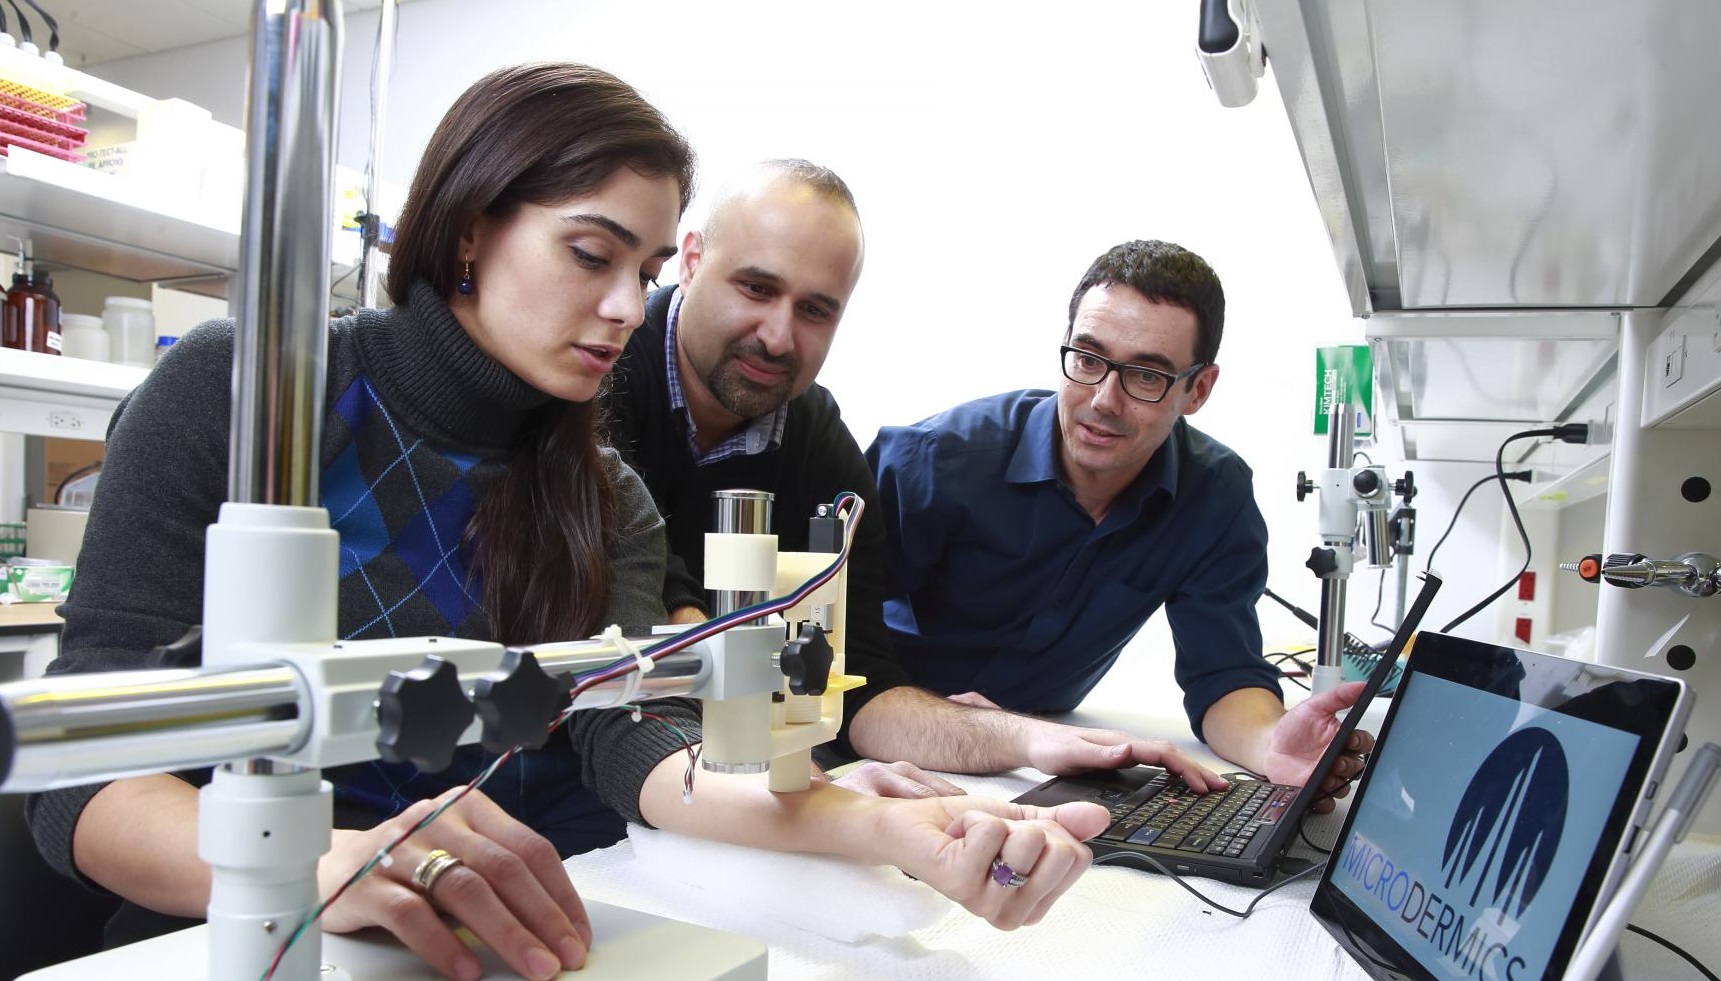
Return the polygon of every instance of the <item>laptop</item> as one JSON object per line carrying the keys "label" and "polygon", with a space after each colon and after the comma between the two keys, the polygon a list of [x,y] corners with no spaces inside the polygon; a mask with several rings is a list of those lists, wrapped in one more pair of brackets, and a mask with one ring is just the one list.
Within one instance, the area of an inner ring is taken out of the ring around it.
{"label": "laptop", "polygon": [[1617,887],[1691,710],[1687,687],[1675,679],[1437,634],[1420,636],[1311,906],[1311,912],[1370,976],[1380,979],[1560,978],[1575,949]]}
{"label": "laptop", "polygon": [[1109,856],[1107,862],[1257,886],[1267,886],[1279,872],[1284,854],[1297,837],[1299,822],[1320,796],[1320,785],[1383,684],[1400,670],[1397,662],[1443,581],[1432,572],[1422,574],[1423,585],[1388,647],[1378,659],[1361,693],[1304,787],[1276,784],[1244,774],[1228,774],[1229,789],[1200,796],[1187,789],[1180,779],[1162,768],[1147,766],[1051,778],[1015,800],[1021,803],[1048,806],[1074,801],[1092,801],[1108,808],[1114,817],[1110,827],[1087,843],[1096,857]]}

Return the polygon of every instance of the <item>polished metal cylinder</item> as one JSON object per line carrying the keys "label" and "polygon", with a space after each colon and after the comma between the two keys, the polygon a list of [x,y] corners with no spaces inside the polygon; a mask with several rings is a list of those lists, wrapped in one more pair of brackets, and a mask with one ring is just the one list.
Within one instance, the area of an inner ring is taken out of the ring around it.
{"label": "polished metal cylinder", "polygon": [[[774,494],[763,491],[743,489],[713,491],[713,532],[720,534],[770,534]],[[712,614],[715,618],[767,600],[770,595],[766,591],[734,590],[709,590]]]}
{"label": "polished metal cylinder", "polygon": [[1408,582],[1411,574],[1411,560],[1408,552],[1399,556],[1400,560],[1397,567],[1395,612],[1392,622],[1395,629],[1403,624],[1407,607]]}
{"label": "polished metal cylinder", "polygon": [[1364,530],[1369,566],[1376,568],[1384,568],[1391,565],[1394,553],[1393,544],[1393,534],[1390,515],[1384,508],[1364,511]]}
{"label": "polished metal cylinder", "polygon": [[1354,452],[1355,422],[1350,403],[1336,401],[1331,405],[1328,417],[1328,433],[1329,437],[1327,467],[1337,469],[1348,469],[1352,464]]}
{"label": "polished metal cylinder", "polygon": [[774,496],[771,492],[743,489],[713,491],[713,531],[720,533],[766,534],[770,531]]}
{"label": "polished metal cylinder", "polygon": [[[631,691],[632,700],[641,700],[686,695],[701,686],[709,675],[709,665],[697,649],[675,652],[655,661],[650,671],[638,677],[637,683],[629,679],[632,672],[591,686],[575,697],[572,704],[575,709],[601,708],[615,705]],[[551,675],[566,674],[576,677],[614,665],[619,659],[614,647],[603,641],[579,641],[527,647],[543,670]],[[652,638],[632,641],[640,650],[666,638]]]}
{"label": "polished metal cylinder", "polygon": [[240,758],[289,752],[304,740],[309,722],[298,713],[304,693],[298,673],[285,665],[272,667],[133,671],[54,676],[0,685],[0,792],[30,792],[207,765]]}
{"label": "polished metal cylinder", "polygon": [[1321,612],[1319,620],[1320,627],[1317,638],[1317,666],[1326,667],[1342,666],[1342,660],[1346,606],[1346,580],[1339,578],[1326,578],[1321,580]]}
{"label": "polished metal cylinder", "polygon": [[240,266],[231,309],[237,322],[235,341],[235,397],[232,416],[228,499],[234,502],[318,506],[319,454],[324,407],[330,280],[329,266],[338,80],[342,26],[339,3],[334,0],[259,0],[255,6],[247,112],[247,186],[240,238]]}

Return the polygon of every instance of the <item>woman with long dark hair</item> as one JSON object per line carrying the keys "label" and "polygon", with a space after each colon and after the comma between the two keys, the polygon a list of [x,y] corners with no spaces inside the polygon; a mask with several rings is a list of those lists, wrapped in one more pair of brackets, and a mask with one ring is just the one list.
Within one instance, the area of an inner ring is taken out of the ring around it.
{"label": "woman with long dark hair", "polygon": [[[397,226],[386,286],[396,306],[343,318],[332,326],[320,496],[341,539],[338,631],[343,638],[444,635],[520,644],[585,637],[614,622],[633,633],[662,620],[663,526],[641,481],[597,438],[593,400],[643,313],[644,292],[674,252],[676,225],[692,194],[692,151],[659,113],[617,78],[581,65],[532,65],[498,71],[475,83],[445,117],[427,146]],[[690,807],[681,799],[683,733],[699,733],[698,704],[671,700],[652,704],[672,725],[640,725],[622,710],[575,712],[564,737],[525,754],[401,845],[392,864],[364,877],[324,914],[328,932],[385,926],[449,978],[477,978],[480,965],[440,916],[459,918],[525,977],[546,978],[584,963],[592,932],[559,857],[617,840],[626,819],[750,845],[841,854],[902,867],[1003,928],[1037,920],[1089,862],[1080,840],[1104,827],[1104,811],[1084,805],[1046,811],[965,797],[902,801],[866,797],[826,784],[801,794],[773,795],[754,782],[703,779]],[[172,642],[201,618],[203,534],[225,499],[233,325],[216,321],[188,334],[117,414],[66,618],[62,655],[50,673],[138,668],[152,647]],[[141,777],[36,795],[30,803],[31,824],[46,857],[62,871],[127,899],[109,939],[135,939],[145,912],[197,917],[208,901],[209,871],[196,857],[196,790],[208,773]],[[324,896],[494,759],[470,746],[441,774],[376,762],[332,769],[338,831],[318,870]],[[1017,886],[993,880],[997,861],[1029,875]]]}

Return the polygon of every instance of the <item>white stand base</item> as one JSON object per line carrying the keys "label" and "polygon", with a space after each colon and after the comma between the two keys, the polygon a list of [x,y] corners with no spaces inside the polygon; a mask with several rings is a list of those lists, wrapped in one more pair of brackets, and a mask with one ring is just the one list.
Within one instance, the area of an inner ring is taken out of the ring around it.
{"label": "white stand base", "polygon": [[[749,938],[588,900],[585,904],[593,925],[596,945],[583,971],[563,973],[563,977],[580,981],[633,981],[642,977],[662,981],[765,981],[768,963],[766,945]],[[206,981],[208,927],[197,927],[30,973],[17,981],[189,981]],[[441,976],[404,947],[378,929],[354,935],[323,935],[323,981],[441,981]],[[463,933],[480,956],[486,979],[508,979],[517,977],[497,956]]]}
{"label": "white stand base", "polygon": [[1341,664],[1334,666],[1316,666],[1313,670],[1311,677],[1311,694],[1320,694],[1333,689],[1344,682],[1344,670]]}

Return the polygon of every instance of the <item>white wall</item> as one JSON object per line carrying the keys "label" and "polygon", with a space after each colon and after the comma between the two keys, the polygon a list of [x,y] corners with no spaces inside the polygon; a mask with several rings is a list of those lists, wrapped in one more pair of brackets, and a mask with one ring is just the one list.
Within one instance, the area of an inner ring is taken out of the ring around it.
{"label": "white wall", "polygon": [[[868,265],[824,374],[863,447],[881,424],[913,421],[963,399],[1014,388],[1057,384],[1055,358],[1071,290],[1092,258],[1126,238],[1167,238],[1204,255],[1226,283],[1229,305],[1218,391],[1194,422],[1241,453],[1255,469],[1257,497],[1272,532],[1272,586],[1306,607],[1317,607],[1319,586],[1301,565],[1315,539],[1315,504],[1294,501],[1295,471],[1322,466],[1325,442],[1310,435],[1316,345],[1361,341],[1272,79],[1252,106],[1221,110],[1192,55],[1196,3],[1074,2],[1005,15],[997,5],[884,2],[857,4],[660,2],[646,15],[622,0],[416,0],[401,8],[384,175],[404,185],[439,116],[471,81],[497,66],[534,59],[587,60],[640,87],[695,143],[707,187],[746,162],[769,156],[803,156],[835,168],[855,190],[868,231]],[[228,41],[93,67],[92,72],[153,95],[185,97],[242,126],[244,41]],[[1450,575],[1436,626],[1497,585],[1498,495],[1479,491],[1439,563]],[[368,129],[368,74],[378,15],[373,11],[348,17],[340,162],[362,169]],[[1417,466],[1425,553],[1480,466]],[[1351,624],[1363,637],[1374,594],[1373,572],[1354,579]],[[1262,618],[1269,643],[1310,634],[1269,606]],[[1165,642],[1151,627],[1137,648]],[[1119,683],[1164,674],[1122,672]],[[1473,621],[1477,636],[1492,627],[1485,614]]]}

